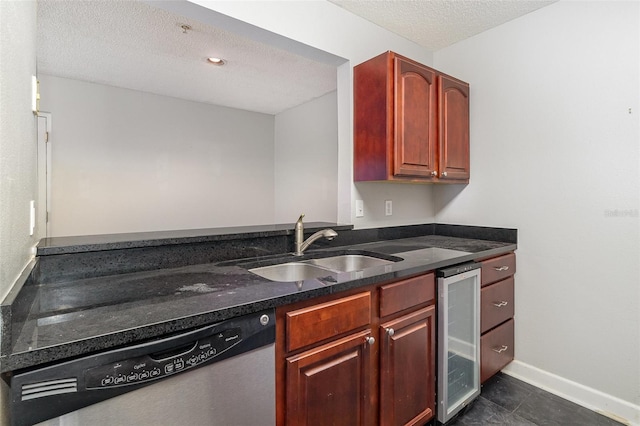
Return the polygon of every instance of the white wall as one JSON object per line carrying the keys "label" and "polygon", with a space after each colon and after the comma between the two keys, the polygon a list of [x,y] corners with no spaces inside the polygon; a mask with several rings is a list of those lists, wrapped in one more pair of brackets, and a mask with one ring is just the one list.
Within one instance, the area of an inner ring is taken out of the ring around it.
{"label": "white wall", "polygon": [[52,153],[50,235],[55,236],[202,228],[273,223],[274,201],[274,116],[220,107],[130,90],[50,76],[40,75],[42,109],[52,113],[51,149]]}
{"label": "white wall", "polygon": [[30,237],[30,200],[37,200],[37,185],[36,164],[37,160],[36,129],[36,118],[31,109],[31,76],[36,74],[35,45],[36,8],[34,2],[0,2],[0,264],[0,297],[4,297],[32,257],[31,251],[43,231],[37,228],[34,235]]}
{"label": "white wall", "polygon": [[[430,223],[435,220],[435,205],[433,201],[433,184],[406,184],[390,182],[361,182],[354,185],[357,190],[354,194],[354,202],[358,199],[363,200],[364,210],[364,218],[354,218],[353,222],[356,228],[366,228]],[[392,216],[387,216],[385,210],[385,203],[388,199],[392,202]]]}
{"label": "white wall", "polygon": [[[342,223],[354,223],[357,228],[363,228],[411,223],[430,222],[434,220],[432,187],[423,185],[354,185],[352,170],[353,157],[352,142],[353,81],[352,67],[387,50],[392,50],[428,65],[432,64],[432,54],[424,48],[363,19],[327,1],[227,1],[194,0],[190,2],[254,25],[343,58],[350,62],[338,67],[338,221]],[[365,218],[355,218],[355,199],[365,200]],[[392,199],[394,207],[394,216],[381,214],[385,199]]]}
{"label": "white wall", "polygon": [[[31,76],[36,74],[35,48],[36,2],[14,2],[0,1],[0,298],[4,298],[32,257],[31,250],[42,234],[42,229],[36,229],[33,236],[29,235],[30,216],[29,211],[29,201],[37,199],[36,152],[36,119],[31,110]],[[0,385],[0,424],[7,424],[7,414],[6,407],[8,395],[7,387],[3,381]]]}
{"label": "white wall", "polygon": [[516,277],[516,362],[510,371],[597,409],[614,412],[640,425],[640,270],[639,177],[640,103],[640,4],[636,2],[561,1],[433,54],[435,67],[471,83],[471,184],[463,190],[445,187],[436,188],[438,222],[514,227],[519,229],[518,270]]}
{"label": "white wall", "polygon": [[300,213],[305,213],[305,221],[316,221],[337,222],[337,161],[338,155],[337,130],[337,92],[334,91],[319,98],[283,112],[275,116],[275,140],[274,161],[275,223],[290,223],[295,221]]}

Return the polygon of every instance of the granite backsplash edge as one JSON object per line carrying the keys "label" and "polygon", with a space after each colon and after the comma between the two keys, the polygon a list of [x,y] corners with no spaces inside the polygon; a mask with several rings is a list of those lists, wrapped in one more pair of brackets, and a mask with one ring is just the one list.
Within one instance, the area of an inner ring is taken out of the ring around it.
{"label": "granite backsplash edge", "polygon": [[[37,283],[46,283],[168,268],[226,261],[235,259],[256,258],[267,255],[292,252],[294,248],[294,236],[292,232],[272,231],[257,232],[253,226],[250,233],[239,233],[236,228],[230,228],[236,233],[225,235],[219,229],[216,238],[203,240],[189,236],[184,239],[172,238],[170,244],[161,243],[157,245],[128,247],[125,243],[119,246],[94,244],[89,251],[76,251],[73,246],[68,247],[68,251],[38,256],[39,263]],[[434,235],[512,243],[517,244],[517,229],[442,224],[432,224],[410,225],[354,230],[351,225],[339,225],[323,223],[316,223],[305,228],[305,236],[322,227],[330,227],[338,230],[338,236],[331,241],[323,239],[314,242],[314,249],[340,247],[379,241]]]}

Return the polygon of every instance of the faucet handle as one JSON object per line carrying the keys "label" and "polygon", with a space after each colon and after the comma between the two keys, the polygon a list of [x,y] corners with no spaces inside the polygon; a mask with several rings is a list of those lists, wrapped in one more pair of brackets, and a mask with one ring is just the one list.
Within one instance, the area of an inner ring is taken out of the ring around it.
{"label": "faucet handle", "polygon": [[306,214],[302,213],[299,218],[297,222],[302,222],[303,219],[305,215]]}

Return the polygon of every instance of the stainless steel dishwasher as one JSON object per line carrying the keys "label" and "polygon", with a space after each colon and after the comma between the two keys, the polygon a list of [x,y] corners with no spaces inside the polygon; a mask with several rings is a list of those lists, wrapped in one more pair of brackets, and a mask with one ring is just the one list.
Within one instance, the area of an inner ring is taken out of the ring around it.
{"label": "stainless steel dishwasher", "polygon": [[191,425],[247,426],[275,424],[275,314],[273,309],[240,317],[150,342],[124,347],[45,367],[17,373],[11,378],[11,425],[31,425],[41,422],[46,425]]}

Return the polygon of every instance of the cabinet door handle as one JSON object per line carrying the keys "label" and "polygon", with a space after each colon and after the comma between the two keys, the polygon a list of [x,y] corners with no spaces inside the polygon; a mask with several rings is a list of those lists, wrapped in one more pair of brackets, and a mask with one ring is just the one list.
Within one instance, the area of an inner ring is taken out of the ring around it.
{"label": "cabinet door handle", "polygon": [[369,337],[365,337],[365,343],[371,346],[375,343],[375,338],[371,336],[367,336]]}
{"label": "cabinet door handle", "polygon": [[436,172],[435,170],[431,172],[431,176],[434,177],[438,176],[437,175],[437,170]]}
{"label": "cabinet door handle", "polygon": [[447,175],[448,175],[446,171],[441,173],[441,177],[447,177]]}
{"label": "cabinet door handle", "polygon": [[508,348],[508,346],[504,345],[502,345],[500,349],[497,349],[493,348],[492,350],[497,353],[501,353],[507,350]]}
{"label": "cabinet door handle", "polygon": [[495,301],[493,304],[494,306],[500,308],[508,305],[508,301],[501,301],[497,303]]}
{"label": "cabinet door handle", "polygon": [[508,266],[504,265],[506,266],[494,267],[494,270],[499,272],[504,271],[505,271],[509,270],[509,266]]}
{"label": "cabinet door handle", "polygon": [[387,335],[390,337],[394,336],[395,332],[393,328],[387,328],[386,331]]}

